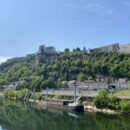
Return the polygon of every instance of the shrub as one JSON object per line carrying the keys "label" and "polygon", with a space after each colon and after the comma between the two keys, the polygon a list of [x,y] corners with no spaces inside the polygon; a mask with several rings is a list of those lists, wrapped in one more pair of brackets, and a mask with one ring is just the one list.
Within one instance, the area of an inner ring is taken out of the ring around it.
{"label": "shrub", "polygon": [[61,96],[57,94],[57,95],[54,96],[53,99],[61,99]]}
{"label": "shrub", "polygon": [[41,100],[42,98],[42,94],[40,93],[35,93],[35,99],[37,100]]}
{"label": "shrub", "polygon": [[62,83],[62,87],[64,88],[68,88],[68,84],[66,83]]}
{"label": "shrub", "polygon": [[98,108],[107,108],[108,106],[109,99],[108,94],[109,93],[105,90],[100,90],[99,94],[94,98],[94,105]]}
{"label": "shrub", "polygon": [[3,93],[4,93],[5,98],[6,97],[10,97],[12,95],[13,91],[11,88],[6,88]]}
{"label": "shrub", "polygon": [[130,114],[130,102],[128,102],[124,99],[122,99],[120,103],[121,107],[121,112],[124,114]]}
{"label": "shrub", "polygon": [[119,110],[120,108],[120,102],[118,98],[114,95],[111,94],[110,98],[109,96],[108,108],[115,110]]}
{"label": "shrub", "polygon": [[29,90],[25,88],[26,89],[22,89],[19,93],[18,99],[19,98],[20,99],[24,99],[25,95],[29,92]]}
{"label": "shrub", "polygon": [[14,95],[16,99],[19,99],[19,96],[20,92],[18,91],[14,91]]}

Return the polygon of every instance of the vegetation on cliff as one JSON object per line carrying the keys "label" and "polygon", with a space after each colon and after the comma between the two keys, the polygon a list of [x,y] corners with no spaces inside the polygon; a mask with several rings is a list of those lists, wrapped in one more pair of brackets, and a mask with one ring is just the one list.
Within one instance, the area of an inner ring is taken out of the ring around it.
{"label": "vegetation on cliff", "polygon": [[129,78],[130,80],[130,54],[126,54],[115,52],[97,52],[89,54],[85,53],[74,53],[76,52],[68,53],[70,52],[62,54],[56,55],[56,57],[50,60],[47,60],[47,58],[54,54],[43,54],[45,58],[46,58],[46,62],[41,62],[39,66],[36,66],[36,56],[38,55],[30,55],[23,58],[18,59],[14,61],[13,60],[2,64],[0,66],[0,85],[9,84],[13,83],[20,80],[23,80],[28,81],[23,85],[18,86],[19,90],[22,86],[23,87],[31,89],[35,86],[38,90],[39,89],[46,87],[44,86],[52,88],[66,86],[66,84],[61,84],[62,81],[76,80],[80,81],[96,79],[94,78],[98,77],[102,77],[123,78]]}

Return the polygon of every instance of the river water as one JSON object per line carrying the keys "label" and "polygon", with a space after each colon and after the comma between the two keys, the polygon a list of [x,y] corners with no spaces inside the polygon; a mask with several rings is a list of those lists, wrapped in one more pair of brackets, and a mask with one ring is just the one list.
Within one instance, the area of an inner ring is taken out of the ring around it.
{"label": "river water", "polygon": [[126,116],[127,117],[116,115],[109,115],[101,113],[78,112],[67,111],[59,110],[61,109],[47,108],[42,108],[37,105],[32,103],[32,104],[25,102],[21,102],[12,100],[8,100],[1,98],[0,99],[0,130],[130,130],[130,117]]}

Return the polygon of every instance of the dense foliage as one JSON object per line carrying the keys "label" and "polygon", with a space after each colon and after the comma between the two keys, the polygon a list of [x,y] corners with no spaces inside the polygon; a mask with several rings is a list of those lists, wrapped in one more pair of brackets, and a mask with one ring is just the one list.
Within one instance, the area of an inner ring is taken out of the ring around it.
{"label": "dense foliage", "polygon": [[[8,84],[13,83],[20,80],[23,80],[28,81],[22,87],[28,88],[28,86],[31,90],[34,86],[38,89],[44,88],[45,86],[52,87],[62,87],[61,81],[77,80],[79,81],[96,79],[94,78],[99,77],[125,78],[123,77],[128,78],[130,79],[130,54],[126,54],[114,52],[99,52],[88,54],[87,53],[69,52],[70,53],[65,53],[57,55],[52,59],[45,62],[41,62],[39,66],[36,65],[36,56],[38,55],[32,55],[12,61],[7,62],[0,65],[0,85]],[[53,54],[43,54],[45,58],[45,59],[49,59]],[[69,51],[66,48],[67,52]]]}
{"label": "dense foliage", "polygon": [[[19,91],[15,91],[10,88],[8,88],[4,90],[4,96],[7,98],[15,98],[17,101],[17,99],[20,100],[24,100],[25,95],[30,92],[30,94],[29,99],[33,99],[33,93],[31,92],[27,89],[23,89]],[[44,97],[41,93],[37,92],[35,94],[35,98],[36,100],[45,99],[45,95]]]}
{"label": "dense foliage", "polygon": [[124,114],[130,114],[130,102],[125,100],[126,99],[119,100],[115,95],[111,95],[109,96],[107,91],[105,90],[100,90],[99,94],[94,98],[94,105],[98,108],[108,108],[114,110],[119,111]]}
{"label": "dense foliage", "polygon": [[[4,97],[10,99],[14,99],[15,98],[17,100],[24,100],[25,97],[27,93],[30,93],[29,97],[28,98],[28,99],[32,99],[35,98],[37,100],[44,100],[45,98],[46,97],[39,92],[35,92],[35,94],[33,94],[33,92],[29,90],[26,88],[25,88],[21,90],[12,90],[11,88],[7,88],[2,92],[4,93]],[[58,95],[53,96],[49,95],[48,98],[49,99],[62,99],[69,100],[73,100],[73,97],[70,97]]]}

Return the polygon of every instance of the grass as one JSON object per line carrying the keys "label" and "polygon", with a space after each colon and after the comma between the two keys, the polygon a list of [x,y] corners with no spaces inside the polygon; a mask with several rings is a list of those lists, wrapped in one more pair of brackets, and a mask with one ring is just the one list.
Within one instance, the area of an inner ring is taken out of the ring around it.
{"label": "grass", "polygon": [[130,90],[123,90],[121,91],[117,92],[113,95],[120,96],[130,96]]}

